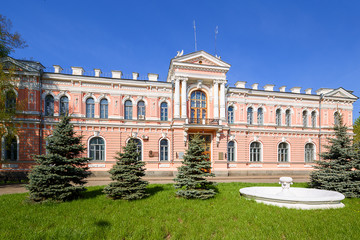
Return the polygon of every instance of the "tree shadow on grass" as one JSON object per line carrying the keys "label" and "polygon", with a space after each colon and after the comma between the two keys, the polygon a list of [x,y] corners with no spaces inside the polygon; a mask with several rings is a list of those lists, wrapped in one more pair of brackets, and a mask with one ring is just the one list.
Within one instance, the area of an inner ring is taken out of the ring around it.
{"label": "tree shadow on grass", "polygon": [[151,186],[151,185],[147,187],[147,193],[149,193],[149,196],[148,197],[154,196],[157,192],[163,191],[165,189],[161,186]]}
{"label": "tree shadow on grass", "polygon": [[103,192],[103,188],[99,188],[101,189],[87,190],[81,193],[81,199],[86,199],[95,198],[100,195],[101,195],[105,194]]}

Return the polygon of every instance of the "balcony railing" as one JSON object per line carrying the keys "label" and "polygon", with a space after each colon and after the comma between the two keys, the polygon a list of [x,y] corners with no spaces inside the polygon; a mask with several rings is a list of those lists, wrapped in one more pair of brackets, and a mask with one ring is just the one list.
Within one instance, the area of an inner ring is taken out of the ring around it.
{"label": "balcony railing", "polygon": [[203,118],[190,118],[189,120],[189,124],[207,125],[219,125],[219,119],[215,119]]}

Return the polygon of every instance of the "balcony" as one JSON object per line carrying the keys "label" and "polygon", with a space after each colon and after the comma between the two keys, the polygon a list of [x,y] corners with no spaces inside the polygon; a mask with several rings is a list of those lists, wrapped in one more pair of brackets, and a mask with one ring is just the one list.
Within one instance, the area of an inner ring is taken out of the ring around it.
{"label": "balcony", "polygon": [[201,125],[216,125],[216,126],[220,124],[220,120],[218,119],[202,118],[189,118],[188,124]]}

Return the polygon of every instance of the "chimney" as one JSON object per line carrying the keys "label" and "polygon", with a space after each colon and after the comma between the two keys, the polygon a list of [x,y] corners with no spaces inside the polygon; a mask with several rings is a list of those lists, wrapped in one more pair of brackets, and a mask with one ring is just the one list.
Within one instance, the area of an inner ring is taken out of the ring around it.
{"label": "chimney", "polygon": [[286,86],[281,86],[279,89],[280,92],[285,92]]}
{"label": "chimney", "polygon": [[53,65],[54,69],[54,73],[61,73],[61,71],[64,70],[60,67],[62,66],[57,65]]}
{"label": "chimney", "polygon": [[159,75],[157,74],[152,73],[148,73],[148,80],[153,81],[158,81],[158,79]]}
{"label": "chimney", "polygon": [[84,71],[85,70],[81,67],[71,67],[72,71],[72,74],[75,75],[83,75]]}
{"label": "chimney", "polygon": [[134,72],[132,73],[133,79],[133,80],[137,80],[139,76],[139,73]]}
{"label": "chimney", "polygon": [[113,71],[111,71],[112,73],[112,78],[116,78],[121,79],[122,75],[122,71],[111,70]]}
{"label": "chimney", "polygon": [[305,89],[305,93],[308,94],[312,94],[311,91],[312,93],[312,88],[307,88],[309,89]]}
{"label": "chimney", "polygon": [[258,83],[255,83],[251,85],[253,90],[257,90],[258,88]]}
{"label": "chimney", "polygon": [[273,89],[275,85],[269,84],[268,84],[264,86],[264,90],[267,91],[273,91]]}
{"label": "chimney", "polygon": [[317,90],[316,91],[317,96],[318,95],[325,94],[335,89],[325,88],[321,88]]}
{"label": "chimney", "polygon": [[294,87],[290,89],[292,93],[300,93],[301,87]]}
{"label": "chimney", "polygon": [[237,81],[235,84],[236,87],[239,88],[245,88],[245,84],[248,82],[244,81]]}
{"label": "chimney", "polygon": [[103,72],[99,69],[94,69],[95,73],[95,77],[100,77],[100,74]]}

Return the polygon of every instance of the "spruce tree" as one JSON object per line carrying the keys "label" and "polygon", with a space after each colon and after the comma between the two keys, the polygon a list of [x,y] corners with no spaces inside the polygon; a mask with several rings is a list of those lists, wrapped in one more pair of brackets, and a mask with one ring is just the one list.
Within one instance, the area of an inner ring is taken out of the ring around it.
{"label": "spruce tree", "polygon": [[174,180],[176,183],[174,188],[180,189],[175,193],[179,196],[188,199],[206,199],[214,197],[216,193],[213,187],[214,183],[207,180],[205,177],[211,177],[216,176],[212,173],[210,173],[211,167],[210,161],[207,161],[208,156],[204,154],[204,148],[201,144],[205,141],[198,136],[200,135],[195,135],[189,142],[189,146],[184,157],[182,164],[178,169],[178,175]]}
{"label": "spruce tree", "polygon": [[85,147],[81,142],[81,136],[75,136],[72,123],[70,124],[70,116],[63,116],[53,132],[53,135],[47,138],[48,143],[46,147],[47,151],[47,154],[34,156],[35,161],[39,165],[35,165],[29,175],[29,183],[26,187],[30,192],[30,200],[37,201],[44,201],[48,200],[59,201],[63,201],[73,199],[79,196],[80,192],[84,191],[85,178],[89,176],[88,168],[85,165],[90,158],[80,157],[79,155],[85,151]]}
{"label": "spruce tree", "polygon": [[359,156],[358,152],[353,145],[350,137],[347,132],[348,128],[344,125],[341,117],[339,117],[339,123],[334,126],[335,138],[328,138],[329,144],[324,146],[328,151],[321,154],[320,157],[323,158],[316,162],[315,171],[312,172],[310,176],[310,186],[314,188],[337,191],[342,193],[347,197],[360,197],[360,191]]}
{"label": "spruce tree", "polygon": [[132,137],[124,148],[124,153],[117,152],[118,156],[114,158],[117,160],[116,165],[114,165],[110,171],[111,177],[114,181],[104,188],[104,192],[110,197],[114,199],[134,200],[141,199],[148,196],[146,189],[148,182],[141,179],[145,174],[144,162],[138,159],[140,153],[137,150],[137,145]]}

